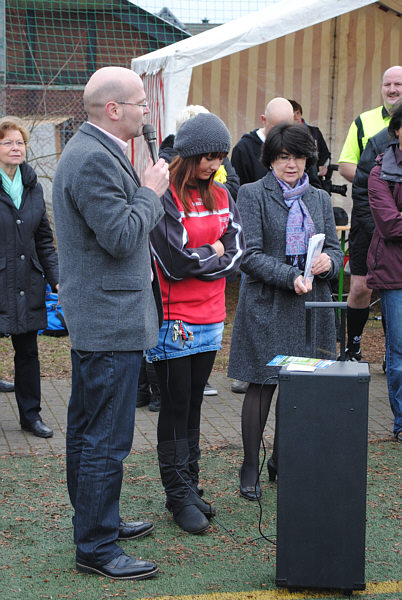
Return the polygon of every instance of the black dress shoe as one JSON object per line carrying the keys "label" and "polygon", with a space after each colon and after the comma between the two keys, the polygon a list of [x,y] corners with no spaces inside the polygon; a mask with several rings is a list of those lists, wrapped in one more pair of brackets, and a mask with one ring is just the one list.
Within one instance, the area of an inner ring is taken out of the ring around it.
{"label": "black dress shoe", "polygon": [[83,562],[76,562],[77,571],[90,574],[96,574],[118,580],[145,579],[150,578],[155,576],[159,570],[157,566],[154,562],[148,561],[138,560],[124,553],[103,566],[93,565]]}
{"label": "black dress shoe", "polygon": [[20,425],[23,430],[31,432],[35,436],[43,438],[49,438],[53,436],[53,431],[44,423],[40,419],[30,423],[26,425]]}
{"label": "black dress shoe", "polygon": [[14,384],[1,379],[0,380],[0,392],[5,393],[14,391]]}
{"label": "black dress shoe", "polygon": [[253,501],[259,500],[261,497],[261,490],[260,485],[258,482],[254,485],[250,486],[243,486],[242,483],[241,474],[242,470],[241,467],[239,471],[240,489],[240,495],[247,499]]}
{"label": "black dress shoe", "polygon": [[150,534],[154,530],[154,526],[152,522],[144,521],[128,522],[120,521],[118,540],[125,540],[136,539],[144,537]]}

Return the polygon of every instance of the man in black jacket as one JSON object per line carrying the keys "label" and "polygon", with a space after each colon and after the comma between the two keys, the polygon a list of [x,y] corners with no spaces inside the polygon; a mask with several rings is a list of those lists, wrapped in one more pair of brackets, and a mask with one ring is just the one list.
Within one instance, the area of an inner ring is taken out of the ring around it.
{"label": "man in black jacket", "polygon": [[384,152],[390,140],[388,130],[388,128],[385,128],[377,134],[369,139],[358,164],[352,186],[352,190],[353,208],[356,220],[361,228],[371,238],[375,226],[370,210],[368,194],[368,178],[372,168],[375,166],[375,160],[378,155]]}
{"label": "man in black jacket", "polygon": [[294,112],[294,122],[302,124],[308,129],[315,142],[317,148],[318,156],[317,168],[318,172],[317,171],[318,176],[323,177],[326,175],[330,161],[331,155],[324,138],[319,128],[312,125],[308,125],[302,115],[303,114],[302,107],[296,100],[288,100],[292,105]]}
{"label": "man in black jacket", "polygon": [[264,114],[260,116],[264,127],[254,129],[249,133],[243,135],[232,151],[231,161],[234,168],[240,179],[240,185],[247,183],[251,183],[260,179],[266,175],[267,170],[260,161],[263,144],[270,129],[274,126],[281,122],[293,122],[293,108],[289,101],[284,98],[276,97],[267,104]]}
{"label": "man in black jacket", "polygon": [[[349,240],[349,251],[352,273],[363,273],[367,272],[366,266],[367,254],[374,228],[374,222],[370,210],[368,194],[368,180],[370,172],[375,165],[376,157],[385,151],[390,139],[387,128],[385,128],[369,139],[358,163],[352,186],[352,196],[353,204],[352,219],[354,227],[359,230],[359,235]],[[353,286],[349,294],[348,302],[356,303],[356,300],[367,304],[367,308],[351,308],[348,304],[348,324],[347,359],[356,361],[361,359],[360,340],[369,315],[369,307],[372,291],[366,286],[364,280],[364,286]],[[400,105],[399,102],[394,108]]]}

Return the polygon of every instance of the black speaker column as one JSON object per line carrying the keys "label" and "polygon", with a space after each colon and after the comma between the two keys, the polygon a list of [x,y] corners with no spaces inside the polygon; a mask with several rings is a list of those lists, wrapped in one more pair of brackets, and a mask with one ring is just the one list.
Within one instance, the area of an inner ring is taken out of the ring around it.
{"label": "black speaker column", "polygon": [[289,588],[330,588],[343,590],[347,593],[364,589],[367,448],[369,368],[367,363],[337,362],[329,367],[310,373],[282,370],[279,375],[277,541],[276,585]]}

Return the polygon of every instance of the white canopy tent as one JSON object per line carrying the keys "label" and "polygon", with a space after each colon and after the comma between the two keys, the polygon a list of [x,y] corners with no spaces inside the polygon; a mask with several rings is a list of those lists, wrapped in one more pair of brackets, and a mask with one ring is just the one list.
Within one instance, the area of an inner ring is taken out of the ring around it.
{"label": "white canopy tent", "polygon": [[266,8],[133,60],[131,68],[142,77],[151,106],[151,119],[156,125],[159,141],[169,133],[175,133],[175,116],[188,103],[203,104],[218,115],[227,123],[235,143],[244,131],[248,131],[259,124],[259,117],[269,99],[278,95],[294,98],[302,104],[308,122],[320,125],[334,152],[338,151],[351,119],[364,109],[379,105],[381,101],[379,84],[382,72],[389,66],[400,63],[402,52],[402,25],[400,0],[292,0]]}

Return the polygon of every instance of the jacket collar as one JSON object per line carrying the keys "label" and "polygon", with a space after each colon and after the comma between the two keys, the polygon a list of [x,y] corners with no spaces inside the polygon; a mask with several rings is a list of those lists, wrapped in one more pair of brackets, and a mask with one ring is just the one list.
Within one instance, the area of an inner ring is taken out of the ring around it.
{"label": "jacket collar", "polygon": [[[34,188],[37,184],[37,176],[33,168],[24,161],[20,166],[21,175],[22,181],[24,188]],[[2,190],[3,188],[2,183],[0,177],[0,186]]]}
{"label": "jacket collar", "polygon": [[383,120],[385,120],[389,118],[390,116],[390,114],[387,110],[383,104],[382,109],[382,116]]}
{"label": "jacket collar", "polygon": [[37,184],[37,176],[34,170],[30,165],[25,162],[24,162],[20,165],[22,180],[24,187],[34,188]]}
{"label": "jacket collar", "polygon": [[[400,182],[402,181],[402,171],[401,166],[397,164],[394,151],[397,144],[399,144],[399,140],[393,138],[389,143],[382,157],[382,162],[380,178],[387,181]],[[381,163],[381,159],[380,156],[378,162]]]}
{"label": "jacket collar", "polygon": [[110,152],[119,160],[123,167],[133,178],[138,185],[141,185],[140,181],[131,163],[127,157],[122,151],[120,147],[108,136],[99,129],[90,125],[89,123],[83,123],[80,128],[79,131],[86,135],[89,135],[95,138]]}

